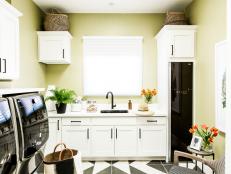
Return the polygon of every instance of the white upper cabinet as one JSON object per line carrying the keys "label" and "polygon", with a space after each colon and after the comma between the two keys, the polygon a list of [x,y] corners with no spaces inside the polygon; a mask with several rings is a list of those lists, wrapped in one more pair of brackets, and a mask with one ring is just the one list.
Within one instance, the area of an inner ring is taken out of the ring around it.
{"label": "white upper cabinet", "polygon": [[195,58],[195,38],[196,26],[192,25],[165,25],[161,30],[156,37],[157,41],[157,43],[161,43],[161,47],[158,47],[158,52],[168,53],[165,56],[169,58],[169,61],[171,61],[179,59],[184,59]]}
{"label": "white upper cabinet", "polygon": [[47,64],[70,64],[71,62],[71,39],[72,37],[69,32],[65,31],[39,31],[38,34],[38,42],[39,58],[39,62]]}
{"label": "white upper cabinet", "polygon": [[18,17],[22,15],[22,14],[9,4],[5,1],[0,1],[0,53],[0,80],[10,80],[17,79],[19,76],[19,21]]}

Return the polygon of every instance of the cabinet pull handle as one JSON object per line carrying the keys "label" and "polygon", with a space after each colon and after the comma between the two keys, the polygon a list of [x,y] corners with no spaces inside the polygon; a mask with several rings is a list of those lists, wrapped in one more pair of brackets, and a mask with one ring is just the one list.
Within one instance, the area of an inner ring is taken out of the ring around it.
{"label": "cabinet pull handle", "polygon": [[2,69],[1,66],[2,66],[1,63],[1,57],[0,59],[0,74],[2,70],[1,69]]}
{"label": "cabinet pull handle", "polygon": [[87,128],[87,139],[89,139],[89,128]]}
{"label": "cabinet pull handle", "polygon": [[4,69],[3,73],[6,73],[7,72],[6,65],[6,59],[3,59],[4,63]]}
{"label": "cabinet pull handle", "polygon": [[141,128],[139,128],[139,139],[141,139]]}
{"label": "cabinet pull handle", "polygon": [[116,140],[117,138],[117,127],[116,129]]}
{"label": "cabinet pull handle", "polygon": [[65,50],[63,48],[62,53],[63,58],[65,58]]}
{"label": "cabinet pull handle", "polygon": [[157,123],[157,120],[147,120],[147,122],[152,122]]}
{"label": "cabinet pull handle", "polygon": [[57,130],[59,130],[59,119],[57,122]]}
{"label": "cabinet pull handle", "polygon": [[171,45],[171,53],[172,57],[174,53],[173,50],[173,45]]}
{"label": "cabinet pull handle", "polygon": [[71,123],[81,123],[81,121],[71,121]]}
{"label": "cabinet pull handle", "polygon": [[111,139],[113,139],[113,129],[111,127]]}

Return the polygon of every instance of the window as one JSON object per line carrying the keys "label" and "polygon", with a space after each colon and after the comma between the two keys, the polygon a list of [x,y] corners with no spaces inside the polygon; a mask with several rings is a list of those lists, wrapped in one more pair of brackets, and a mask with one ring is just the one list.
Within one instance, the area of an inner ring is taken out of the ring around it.
{"label": "window", "polygon": [[83,77],[84,91],[84,95],[91,96],[100,96],[105,95],[108,91],[112,91],[116,95],[122,96],[131,95],[140,95],[140,91],[142,87],[142,68],[143,46],[143,37],[122,37],[95,36],[83,37],[83,41],[84,67]]}

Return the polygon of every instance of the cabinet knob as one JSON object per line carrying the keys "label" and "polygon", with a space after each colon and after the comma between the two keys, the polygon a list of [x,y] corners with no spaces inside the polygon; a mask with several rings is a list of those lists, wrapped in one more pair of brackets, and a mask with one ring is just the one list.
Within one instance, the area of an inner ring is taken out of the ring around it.
{"label": "cabinet knob", "polygon": [[113,139],[113,129],[111,127],[111,139]]}
{"label": "cabinet knob", "polygon": [[116,129],[116,140],[117,138],[117,127]]}
{"label": "cabinet knob", "polygon": [[173,45],[171,45],[171,53],[172,57],[174,53],[173,49]]}
{"label": "cabinet knob", "polygon": [[139,139],[141,139],[141,128],[139,128]]}
{"label": "cabinet knob", "polygon": [[61,129],[59,127],[59,119],[57,122],[57,130]]}
{"label": "cabinet knob", "polygon": [[4,69],[3,73],[6,73],[7,71],[6,62],[7,64],[6,59],[3,59],[4,63]]}
{"label": "cabinet knob", "polygon": [[62,57],[64,60],[65,56],[65,50],[63,48],[62,53]]}
{"label": "cabinet knob", "polygon": [[157,123],[157,120],[147,120],[147,122],[152,122]]}
{"label": "cabinet knob", "polygon": [[89,128],[87,128],[87,139],[89,139]]}
{"label": "cabinet knob", "polygon": [[71,123],[81,123],[81,121],[71,121]]}

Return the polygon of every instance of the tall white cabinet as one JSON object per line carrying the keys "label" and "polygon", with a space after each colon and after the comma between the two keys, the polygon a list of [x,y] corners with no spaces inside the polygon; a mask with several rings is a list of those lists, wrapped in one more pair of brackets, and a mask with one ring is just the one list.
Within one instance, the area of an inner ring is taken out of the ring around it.
{"label": "tall white cabinet", "polygon": [[158,91],[158,96],[157,94],[159,109],[164,113],[169,114],[169,109],[170,87],[169,80],[170,62],[195,62],[195,48],[196,30],[197,26],[193,25],[165,25],[160,31],[155,38],[157,42],[157,69]]}
{"label": "tall white cabinet", "polygon": [[8,3],[6,1],[2,0],[3,1],[0,1],[0,49],[0,80],[10,80],[17,79],[19,76],[19,18],[22,14],[12,6]]}
{"label": "tall white cabinet", "polygon": [[[171,76],[171,62],[192,62],[194,70],[193,72],[195,73],[195,67],[196,57],[195,53],[196,45],[195,47],[196,34],[196,30],[197,26],[193,25],[165,25],[160,31],[155,38],[157,42],[157,74],[158,94],[157,96],[158,100],[159,110],[167,115],[168,115],[168,133],[167,131],[168,138],[167,143],[169,147],[168,149],[169,159],[171,152],[171,123],[171,80],[170,82]],[[195,80],[193,83],[193,101],[195,101]],[[195,108],[193,103],[193,114]],[[195,75],[192,76],[195,77]]]}

